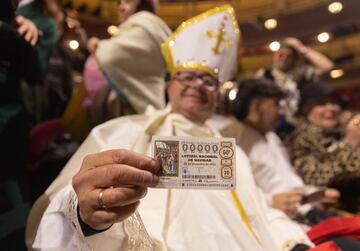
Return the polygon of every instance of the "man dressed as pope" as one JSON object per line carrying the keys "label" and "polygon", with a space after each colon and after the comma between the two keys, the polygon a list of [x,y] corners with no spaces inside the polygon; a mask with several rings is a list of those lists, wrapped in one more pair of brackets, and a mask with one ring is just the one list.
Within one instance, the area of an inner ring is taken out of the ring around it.
{"label": "man dressed as pope", "polygon": [[171,79],[167,86],[170,103],[165,110],[156,111],[149,109],[146,114],[118,118],[107,122],[95,128],[65,167],[59,176],[38,200],[32,209],[27,228],[27,244],[30,250],[215,250],[261,251],[294,250],[305,250],[313,245],[299,227],[279,211],[267,207],[264,198],[255,185],[248,160],[240,148],[236,148],[236,190],[192,190],[160,189],[150,188],[157,184],[159,179],[156,175],[160,167],[158,162],[150,157],[152,136],[221,137],[216,130],[208,126],[205,122],[213,113],[218,97],[219,84],[232,78],[236,75],[238,43],[240,35],[233,10],[228,4],[208,11],[185,22],[169,37],[162,47]]}

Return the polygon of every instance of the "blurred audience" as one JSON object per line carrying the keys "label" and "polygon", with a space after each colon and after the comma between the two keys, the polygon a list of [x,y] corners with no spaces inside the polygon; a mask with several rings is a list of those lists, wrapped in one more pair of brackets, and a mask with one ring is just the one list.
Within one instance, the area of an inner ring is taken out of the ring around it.
{"label": "blurred audience", "polygon": [[[19,5],[16,11],[17,14],[29,19],[35,24],[38,31],[38,40],[35,47],[39,56],[42,74],[44,77],[48,68],[49,58],[58,38],[58,36],[55,18],[58,5],[56,0],[20,0]],[[32,125],[44,119],[43,86],[43,81],[33,88],[26,85],[22,85],[25,100],[25,104],[31,119]]]}
{"label": "blurred audience", "polygon": [[295,116],[297,113],[301,97],[302,89],[309,83],[317,82],[319,76],[333,68],[333,64],[332,61],[322,54],[304,45],[299,39],[292,37],[286,37],[283,41],[279,50],[274,53],[273,60],[273,67],[269,69],[260,69],[255,76],[267,78],[273,81],[286,93],[286,97],[284,107],[284,119],[278,129],[278,133],[282,137],[291,130],[296,122]]}
{"label": "blurred audience", "polygon": [[[57,6],[56,21],[59,38],[56,43],[51,52],[48,64],[48,68],[45,75],[43,93],[44,106],[42,119],[45,120],[53,118],[58,118],[62,116],[73,94],[74,86],[73,76],[75,71],[79,72],[79,73],[83,71],[85,60],[89,53],[86,48],[87,37],[85,32],[78,21],[67,16],[60,6]],[[79,47],[75,51],[69,48],[69,41],[73,40],[77,42]]]}
{"label": "blurred audience", "polygon": [[27,149],[30,126],[28,116],[25,109],[21,89],[21,82],[25,80],[28,84],[32,86],[40,83],[42,79],[41,69],[38,55],[36,50],[32,47],[34,37],[30,35],[33,31],[34,25],[29,21],[22,17],[17,22],[18,27],[14,27],[9,24],[15,19],[14,12],[16,6],[12,5],[13,2],[9,0],[1,1],[1,10],[6,12],[6,16],[1,16],[0,27],[1,36],[0,37],[1,44],[0,49],[0,146],[0,150],[2,158],[2,179],[11,178],[17,180],[25,195],[27,190],[26,174],[25,170]]}
{"label": "blurred audience", "polygon": [[6,0],[0,1],[0,145],[1,161],[0,196],[0,219],[1,223],[0,238],[0,245],[8,250],[26,250],[24,240],[24,229],[29,209],[28,174],[26,170],[27,151],[30,127],[27,113],[26,112],[21,91],[21,81],[25,81],[30,85],[35,85],[41,82],[42,77],[40,64],[37,52],[32,46],[37,42],[37,31],[35,25],[30,21],[23,17],[19,16],[15,17],[16,1]]}
{"label": "blurred audience", "polygon": [[18,8],[16,13],[31,20],[36,26],[38,30],[39,38],[35,48],[38,52],[40,59],[43,74],[47,71],[48,62],[52,49],[55,45],[58,38],[58,34],[57,29],[55,18],[57,14],[58,5],[56,0],[20,0]]}
{"label": "blurred audience", "polygon": [[[232,104],[232,116],[224,125],[221,130],[222,136],[235,137],[237,143],[249,157],[254,177],[258,186],[264,193],[270,206],[274,207],[283,211],[293,218],[301,219],[303,223],[311,224],[315,224],[329,216],[336,214],[322,210],[325,208],[336,205],[339,195],[337,191],[333,189],[328,189],[324,191],[323,196],[320,196],[313,201],[305,201],[305,196],[312,193],[320,189],[313,186],[305,186],[302,180],[295,172],[290,162],[288,154],[280,139],[274,132],[279,121],[282,111],[280,104],[281,99],[286,96],[281,89],[272,82],[265,79],[246,79],[239,82],[237,95]],[[221,118],[222,122],[227,119]],[[316,217],[313,216],[316,210]]]}
{"label": "blurred audience", "polygon": [[300,110],[303,120],[292,134],[286,139],[286,144],[290,153],[291,160],[297,172],[303,179],[306,184],[321,186],[335,187],[341,191],[342,197],[340,201],[343,209],[354,213],[359,210],[360,177],[360,115],[355,115],[350,119],[346,126],[341,127],[340,120],[340,116],[344,103],[340,96],[331,91],[327,85],[322,83],[318,83],[307,86],[304,90],[304,94],[301,103]]}
{"label": "blurred audience", "polygon": [[111,118],[127,114],[140,113],[145,112],[147,106],[151,105],[159,109],[165,107],[165,82],[164,78],[166,73],[165,62],[162,55],[160,46],[170,34],[170,30],[163,20],[162,20],[154,14],[158,3],[154,0],[120,0],[118,7],[118,16],[120,25],[117,34],[109,39],[99,41],[96,37],[89,40],[89,50],[93,52],[100,67],[105,75],[108,84],[115,95],[112,96],[110,90],[102,90],[107,94],[98,96],[103,98],[95,101],[93,109],[90,113],[94,126]]}

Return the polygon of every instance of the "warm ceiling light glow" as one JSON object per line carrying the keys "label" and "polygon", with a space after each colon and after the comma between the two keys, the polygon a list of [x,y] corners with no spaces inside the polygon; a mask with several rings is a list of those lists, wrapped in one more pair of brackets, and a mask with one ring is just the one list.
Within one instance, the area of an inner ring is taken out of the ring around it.
{"label": "warm ceiling light glow", "polygon": [[273,18],[269,19],[267,19],[264,23],[265,28],[269,30],[275,29],[277,26],[277,20]]}
{"label": "warm ceiling light glow", "polygon": [[275,41],[271,42],[269,46],[270,50],[274,52],[274,51],[278,51],[280,48],[280,43],[278,41]]}
{"label": "warm ceiling light glow", "polygon": [[235,99],[237,95],[237,91],[238,93],[237,89],[232,89],[229,93],[228,95],[230,100],[232,101],[235,100]]}
{"label": "warm ceiling light glow", "polygon": [[317,38],[319,42],[323,43],[327,42],[330,38],[330,37],[329,33],[325,32],[321,32],[323,33],[318,34]]}
{"label": "warm ceiling light glow", "polygon": [[111,25],[107,28],[107,32],[112,36],[116,35],[118,32],[118,27],[115,26],[115,25]]}
{"label": "warm ceiling light glow", "polygon": [[328,11],[333,14],[337,14],[337,13],[341,12],[341,11],[343,8],[343,6],[341,2],[332,2],[332,3],[328,5]]}
{"label": "warm ceiling light glow", "polygon": [[75,40],[71,40],[70,42],[69,40],[69,47],[73,50],[74,50],[78,49],[79,45],[79,42]]}
{"label": "warm ceiling light glow", "polygon": [[344,70],[340,69],[335,69],[331,71],[330,74],[331,78],[335,79],[338,78],[342,77],[344,74]]}

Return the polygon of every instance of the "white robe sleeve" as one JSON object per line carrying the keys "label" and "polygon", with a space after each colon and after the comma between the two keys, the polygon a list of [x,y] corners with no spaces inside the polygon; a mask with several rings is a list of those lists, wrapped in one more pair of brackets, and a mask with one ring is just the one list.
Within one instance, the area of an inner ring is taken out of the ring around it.
{"label": "white robe sleeve", "polygon": [[165,107],[165,95],[164,97],[165,84],[164,77],[166,73],[166,66],[161,51],[161,45],[167,38],[171,32],[165,23],[157,16],[148,12],[144,11],[133,15],[119,26],[119,31],[117,35],[111,38],[100,41],[96,51],[96,58],[101,68],[116,85],[112,86],[120,90],[135,110],[139,113],[145,112],[147,105],[152,104],[156,109],[161,109]]}
{"label": "white robe sleeve", "polygon": [[124,230],[123,223],[114,224],[111,228],[103,232],[86,237],[83,235],[77,215],[77,196],[70,184],[60,191],[59,191],[48,207],[43,215],[41,222],[38,228],[36,237],[33,246],[33,250],[86,250],[121,250],[126,244],[126,235]]}
{"label": "white robe sleeve", "polygon": [[258,196],[260,200],[267,219],[269,223],[269,225],[271,232],[275,238],[282,250],[287,251],[291,250],[293,248],[298,244],[305,244],[311,247],[315,246],[314,245],[307,236],[305,232],[298,223],[292,220],[281,211],[271,207],[266,203],[264,194],[263,194],[262,190],[258,189]]}
{"label": "white robe sleeve", "polygon": [[[120,118],[108,122],[95,128],[63,169],[59,175],[46,191],[36,202],[32,208],[28,219],[26,231],[26,244],[29,250],[87,250],[87,246],[94,250],[114,250],[111,248],[121,246],[123,237],[122,224],[116,224],[107,231],[84,238],[78,224],[76,208],[77,206],[77,197],[71,185],[72,178],[80,168],[84,157],[90,153],[96,153],[108,148],[106,139],[111,138],[117,124],[123,125],[124,132],[129,132],[128,123],[130,119]],[[98,238],[104,238],[99,242],[93,241]],[[96,247],[95,243],[101,243],[101,247]],[[132,126],[131,129],[135,131],[137,126]],[[106,243],[110,243],[109,247],[105,248]],[[116,245],[110,244],[116,241]],[[103,237],[108,235],[108,239]]]}

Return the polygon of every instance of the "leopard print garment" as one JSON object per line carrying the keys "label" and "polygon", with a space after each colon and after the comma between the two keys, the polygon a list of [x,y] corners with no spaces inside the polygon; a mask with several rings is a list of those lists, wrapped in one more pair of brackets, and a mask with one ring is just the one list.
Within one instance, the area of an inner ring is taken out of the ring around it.
{"label": "leopard print garment", "polygon": [[291,159],[293,165],[297,172],[303,179],[305,183],[318,186],[328,186],[333,183],[337,183],[348,180],[350,178],[360,178],[360,150],[346,145],[337,139],[336,134],[326,132],[321,128],[307,123],[303,123],[286,139],[285,144],[287,146]]}

